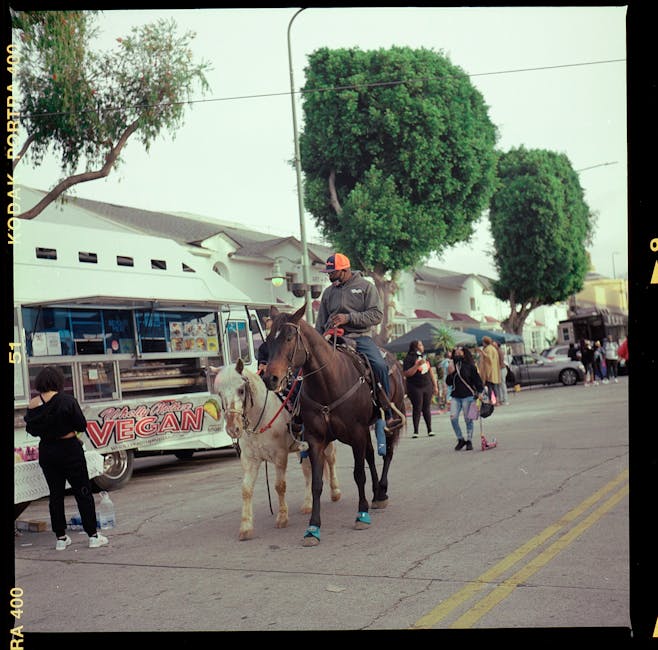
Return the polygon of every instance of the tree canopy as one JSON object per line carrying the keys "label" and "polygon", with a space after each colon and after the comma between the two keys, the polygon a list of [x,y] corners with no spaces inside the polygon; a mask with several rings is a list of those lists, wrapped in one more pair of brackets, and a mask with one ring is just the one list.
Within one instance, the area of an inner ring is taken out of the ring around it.
{"label": "tree canopy", "polygon": [[149,25],[133,28],[130,34],[117,38],[118,46],[112,52],[96,52],[90,47],[95,33],[93,11],[14,11],[12,15],[12,29],[19,48],[18,83],[21,130],[26,132],[22,147],[14,160],[14,166],[24,159],[37,167],[49,151],[60,157],[62,176],[41,202],[18,217],[33,218],[61,194],[75,184],[107,176],[118,163],[127,140],[134,134],[147,151],[154,140],[166,129],[173,135],[183,122],[185,107],[197,85],[204,91],[210,89],[204,74],[211,68],[207,62],[194,63],[190,44],[195,35],[191,32],[178,36],[174,20],[161,20]]}
{"label": "tree canopy", "polygon": [[497,132],[488,115],[488,108],[480,92],[472,85],[467,74],[444,56],[431,50],[395,47],[373,51],[321,48],[309,56],[303,93],[304,130],[300,137],[301,163],[305,178],[305,204],[323,235],[372,277],[383,295],[386,308],[388,298],[395,290],[395,279],[400,270],[412,268],[432,253],[439,253],[458,242],[469,240],[494,190]]}
{"label": "tree canopy", "polygon": [[496,297],[510,303],[510,315],[503,324],[506,330],[520,334],[529,312],[541,305],[548,305],[564,300],[582,289],[589,264],[586,247],[590,242],[594,219],[584,199],[584,192],[567,156],[550,151],[520,147],[500,155],[498,166],[498,186],[492,199],[489,217],[494,245],[494,262],[499,273],[499,279],[493,283]]}

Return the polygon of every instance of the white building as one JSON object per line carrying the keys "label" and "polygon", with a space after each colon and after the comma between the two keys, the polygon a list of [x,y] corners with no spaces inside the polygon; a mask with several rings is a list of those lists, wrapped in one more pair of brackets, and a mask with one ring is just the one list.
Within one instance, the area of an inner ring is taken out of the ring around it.
{"label": "white building", "polygon": [[[177,242],[202,263],[249,295],[257,303],[270,303],[288,309],[300,307],[304,301],[303,278],[301,260],[301,242],[294,236],[278,237],[243,228],[238,224],[185,213],[156,212],[73,197],[63,202],[54,202],[35,218],[40,221],[79,226],[106,232],[98,237],[127,232],[147,234]],[[454,328],[475,327],[502,332],[501,321],[509,314],[509,306],[495,297],[492,290],[492,279],[481,275],[423,266],[401,274],[395,299],[394,335],[398,336],[424,322],[442,323]],[[556,341],[559,322],[567,317],[567,304],[562,303],[536,309],[526,321],[523,336],[526,350],[540,351]],[[319,307],[318,297],[328,284],[327,274],[321,274],[326,258],[334,251],[322,243],[308,242],[309,268],[314,312]],[[45,195],[44,191],[18,186],[18,202],[22,205],[33,205]]]}

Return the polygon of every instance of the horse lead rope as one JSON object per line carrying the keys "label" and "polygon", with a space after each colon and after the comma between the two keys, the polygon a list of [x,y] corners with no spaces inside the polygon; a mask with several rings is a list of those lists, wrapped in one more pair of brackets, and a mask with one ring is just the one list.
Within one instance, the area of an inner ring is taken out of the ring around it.
{"label": "horse lead rope", "polygon": [[280,407],[270,421],[263,427],[257,433],[262,433],[266,431],[270,428],[285,406],[290,399],[292,393],[295,386],[297,382],[301,381],[302,369],[300,368],[293,382],[287,395],[283,401]]}

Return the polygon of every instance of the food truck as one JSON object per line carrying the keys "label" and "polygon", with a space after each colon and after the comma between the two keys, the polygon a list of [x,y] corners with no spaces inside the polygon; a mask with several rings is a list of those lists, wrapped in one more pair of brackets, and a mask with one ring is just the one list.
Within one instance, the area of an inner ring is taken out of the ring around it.
{"label": "food truck", "polygon": [[169,453],[189,459],[195,451],[232,447],[217,398],[212,391],[214,376],[211,368],[243,360],[246,367],[256,371],[256,350],[264,336],[255,306],[247,295],[211,269],[202,248],[198,254],[172,240],[115,230],[104,230],[44,222],[19,220],[14,232],[14,331],[9,354],[14,367],[14,422],[15,504],[29,494],[31,500],[48,494],[37,460],[38,440],[26,433],[23,418],[29,400],[35,395],[34,378],[45,365],[59,365],[65,377],[65,390],[77,397],[88,423],[83,439],[93,480],[102,490],[118,489],[131,478],[135,456]]}

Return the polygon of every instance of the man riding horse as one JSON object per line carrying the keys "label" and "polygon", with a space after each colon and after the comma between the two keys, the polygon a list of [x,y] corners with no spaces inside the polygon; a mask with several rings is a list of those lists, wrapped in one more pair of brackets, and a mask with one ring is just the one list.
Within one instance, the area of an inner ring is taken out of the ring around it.
{"label": "man riding horse", "polygon": [[342,336],[355,341],[357,351],[368,359],[380,390],[374,392],[384,393],[382,407],[385,411],[387,431],[392,431],[402,426],[402,419],[393,413],[390,405],[391,395],[387,365],[378,347],[372,338],[372,329],[382,321],[383,312],[379,295],[374,285],[366,280],[360,271],[352,272],[349,258],[342,253],[335,253],[326,259],[326,267],[322,272],[328,273],[332,284],[323,291],[315,328],[322,335],[332,328],[343,329]]}

